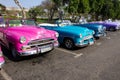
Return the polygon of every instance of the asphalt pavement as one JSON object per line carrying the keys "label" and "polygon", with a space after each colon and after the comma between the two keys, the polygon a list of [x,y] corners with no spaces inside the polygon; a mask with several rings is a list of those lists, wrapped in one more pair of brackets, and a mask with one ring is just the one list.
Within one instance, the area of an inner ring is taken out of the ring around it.
{"label": "asphalt pavement", "polygon": [[0,74],[0,80],[120,80],[120,31],[115,31],[117,32],[107,32],[107,36],[105,37],[100,38],[100,39],[95,41],[95,44],[82,48],[77,48],[73,50],[68,50],[61,47],[54,49],[53,51],[43,55],[30,56],[30,57],[25,58],[22,60],[18,62],[13,61],[9,59],[9,58],[5,56],[6,63],[5,64]]}

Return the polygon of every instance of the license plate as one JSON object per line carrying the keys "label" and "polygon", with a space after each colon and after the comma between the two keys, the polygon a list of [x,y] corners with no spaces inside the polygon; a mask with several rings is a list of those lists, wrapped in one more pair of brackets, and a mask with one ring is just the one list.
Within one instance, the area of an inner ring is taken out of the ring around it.
{"label": "license plate", "polygon": [[89,42],[90,45],[93,45],[95,43],[93,42]]}
{"label": "license plate", "polygon": [[52,46],[50,45],[45,45],[47,46],[42,46],[41,49],[41,53],[42,53],[52,50]]}
{"label": "license plate", "polygon": [[83,39],[86,40],[92,38],[92,36],[88,36]]}

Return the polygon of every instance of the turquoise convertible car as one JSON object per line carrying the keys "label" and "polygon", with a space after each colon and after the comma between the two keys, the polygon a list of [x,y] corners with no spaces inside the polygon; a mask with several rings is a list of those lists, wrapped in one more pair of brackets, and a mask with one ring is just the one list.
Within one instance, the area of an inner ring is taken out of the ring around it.
{"label": "turquoise convertible car", "polygon": [[94,35],[94,31],[87,28],[77,26],[69,25],[62,24],[62,22],[60,21],[56,22],[59,24],[53,24],[45,23],[39,24],[40,27],[44,27],[44,28],[57,31],[59,34],[58,40],[60,44],[64,44],[64,46],[68,49],[72,49],[77,46],[78,47],[82,47],[90,44],[90,45],[94,44],[94,40],[93,35]]}
{"label": "turquoise convertible car", "polygon": [[97,39],[98,39],[102,36],[106,36],[106,29],[103,25],[95,24],[86,23],[84,24],[76,24],[76,26],[82,26],[95,31],[94,37]]}
{"label": "turquoise convertible car", "polygon": [[68,25],[72,25],[76,26],[85,27],[89,29],[94,30],[95,33],[94,36],[97,40],[98,39],[103,36],[106,36],[106,27],[103,26],[103,25],[92,23],[88,23],[87,21],[83,21],[80,25],[80,23],[73,23],[69,20],[63,20],[62,23]]}

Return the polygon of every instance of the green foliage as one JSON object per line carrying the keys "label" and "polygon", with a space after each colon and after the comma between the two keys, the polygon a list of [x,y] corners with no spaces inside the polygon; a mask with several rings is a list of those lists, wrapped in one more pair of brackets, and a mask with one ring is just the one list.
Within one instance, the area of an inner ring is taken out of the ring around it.
{"label": "green foliage", "polygon": [[4,13],[6,9],[6,7],[4,5],[0,4],[0,14]]}
{"label": "green foliage", "polygon": [[79,13],[88,13],[90,10],[89,0],[79,0],[78,8],[79,7],[78,9],[77,9]]}
{"label": "green foliage", "polygon": [[70,0],[69,6],[69,10],[67,11],[71,14],[73,14],[77,13],[79,2],[79,0]]}
{"label": "green foliage", "polygon": [[41,6],[36,6],[38,7],[34,7],[30,9],[28,13],[29,17],[36,20],[38,15],[39,16],[41,16],[39,15],[43,13],[43,10]]}
{"label": "green foliage", "polygon": [[[54,14],[58,11],[59,13],[59,9],[62,9],[60,8],[65,9],[63,10],[68,12],[66,13],[68,13],[74,17],[76,15],[80,16],[82,13],[82,15],[86,15],[91,14],[95,20],[98,20],[100,15],[101,17],[102,15],[102,19],[106,19],[111,18],[116,19],[114,18],[118,19],[116,18],[120,19],[120,1],[118,0],[46,0],[47,3],[48,1],[47,5],[41,4],[47,7],[44,7],[44,9],[48,9],[48,19],[50,16],[50,20],[53,19]],[[40,14],[41,14],[41,9],[39,8],[34,7],[36,8],[31,8],[29,12],[31,14],[30,17],[35,18]],[[66,5],[67,3],[67,7]],[[52,3],[54,4],[51,4]]]}

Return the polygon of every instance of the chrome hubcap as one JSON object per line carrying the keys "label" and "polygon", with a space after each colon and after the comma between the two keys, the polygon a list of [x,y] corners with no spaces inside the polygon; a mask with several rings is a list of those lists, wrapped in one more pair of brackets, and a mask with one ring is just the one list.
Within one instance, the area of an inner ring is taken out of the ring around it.
{"label": "chrome hubcap", "polygon": [[70,49],[71,47],[72,49],[73,44],[74,43],[70,40],[66,40],[65,42],[65,46]]}

